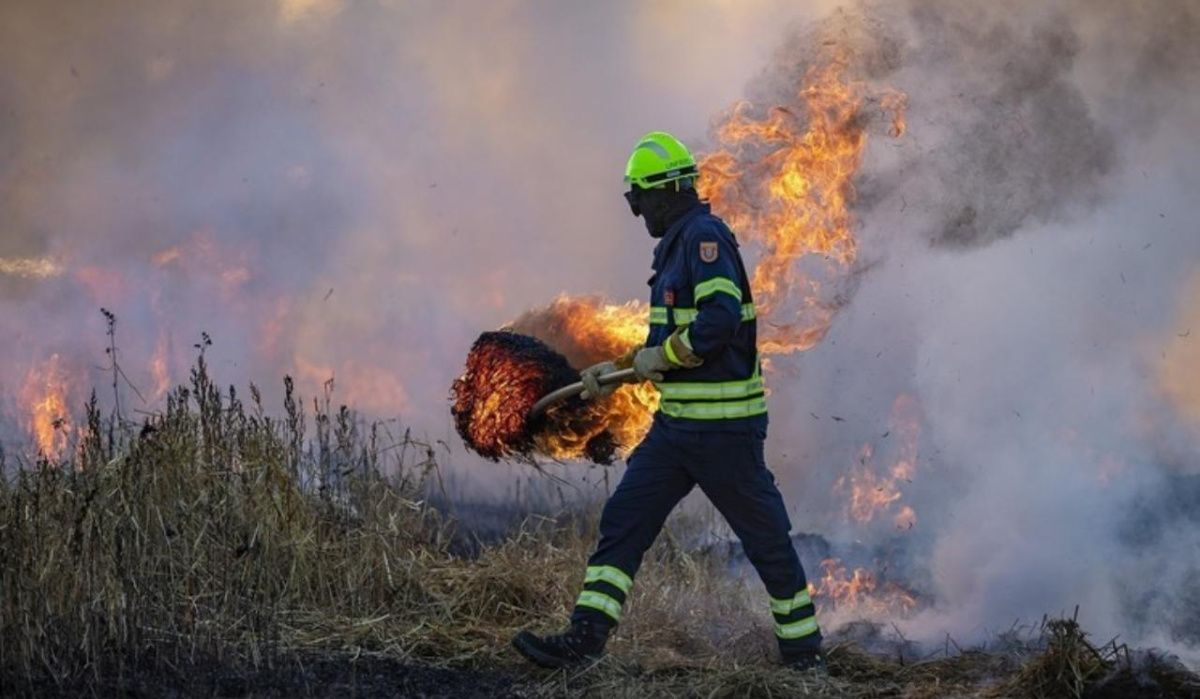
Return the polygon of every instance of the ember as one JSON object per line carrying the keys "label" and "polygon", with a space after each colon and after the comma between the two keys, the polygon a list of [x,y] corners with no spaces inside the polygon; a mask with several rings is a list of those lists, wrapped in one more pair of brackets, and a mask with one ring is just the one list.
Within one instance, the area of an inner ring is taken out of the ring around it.
{"label": "ember", "polygon": [[[602,403],[588,403],[578,398],[571,398],[549,409],[545,415],[531,419],[530,409],[545,394],[578,380],[578,373],[563,356],[535,338],[507,331],[483,333],[474,344],[467,358],[466,370],[452,385],[452,411],[457,430],[470,449],[491,460],[530,457],[535,453],[551,456],[582,456],[599,463],[610,464],[619,445],[608,429],[592,430],[588,428],[601,422],[603,417]],[[553,448],[555,441],[542,434],[588,434],[588,439],[581,446],[581,453],[562,454]]]}

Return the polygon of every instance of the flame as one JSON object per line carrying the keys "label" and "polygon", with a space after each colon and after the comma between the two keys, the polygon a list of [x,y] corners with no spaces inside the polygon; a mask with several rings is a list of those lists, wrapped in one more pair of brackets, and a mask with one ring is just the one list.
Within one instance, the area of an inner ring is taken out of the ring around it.
{"label": "flame", "polygon": [[876,618],[887,616],[905,615],[915,610],[920,602],[915,593],[892,581],[880,582],[877,576],[865,568],[857,567],[851,572],[838,558],[827,558],[820,563],[823,573],[821,580],[810,585],[810,593],[813,597],[819,613],[837,612],[861,617]]}
{"label": "flame", "polygon": [[48,257],[0,257],[0,274],[25,279],[48,279],[55,277],[62,276],[63,266],[55,259]]}
{"label": "flame", "polygon": [[254,278],[253,262],[249,250],[222,243],[213,229],[203,228],[194,232],[187,242],[162,249],[149,257],[151,262],[156,268],[182,271],[212,278],[224,299],[229,300],[239,299],[246,284]]}
{"label": "flame", "polygon": [[33,367],[27,374],[21,394],[21,402],[28,417],[26,425],[37,447],[39,454],[52,461],[60,460],[68,450],[71,425],[68,407],[69,385],[59,355],[53,354],[45,361]]}
{"label": "flame", "polygon": [[153,382],[152,396],[155,401],[163,398],[171,387],[171,376],[169,364],[170,358],[170,342],[169,335],[164,331],[160,330],[156,344],[155,350],[150,363],[150,371]]}
{"label": "flame", "polygon": [[902,394],[893,402],[887,435],[892,438],[894,460],[891,466],[878,473],[874,465],[876,450],[870,443],[860,449],[857,464],[835,482],[834,492],[846,496],[846,514],[848,519],[862,525],[868,524],[888,511],[892,512],[892,523],[899,529],[909,529],[916,525],[916,511],[910,506],[901,504],[903,484],[911,483],[915,475],[921,424],[919,405],[914,397],[908,394]]}
{"label": "flame", "polygon": [[[636,301],[615,305],[597,297],[572,297],[561,295],[548,306],[527,312],[509,325],[508,329],[537,338],[565,356],[576,370],[618,356],[645,342],[649,316],[648,305]],[[598,436],[607,431],[617,444],[617,452],[623,456],[645,436],[658,403],[658,394],[650,383],[623,386],[605,400],[597,401],[588,419],[570,422],[564,429],[539,433],[536,438],[538,451],[558,459],[580,458],[587,453],[586,447]]]}
{"label": "flame", "polygon": [[[760,317],[760,350],[766,353],[789,353],[809,349],[823,338],[842,303],[837,282],[847,279],[858,253],[852,210],[855,194],[853,181],[860,167],[868,138],[864,109],[870,96],[866,84],[846,79],[846,62],[835,58],[825,65],[808,70],[798,96],[806,109],[803,115],[780,105],[764,111],[749,102],[737,103],[716,131],[719,148],[701,160],[700,193],[739,235],[762,248],[751,283]],[[891,118],[891,135],[898,137],[904,133],[905,94],[887,91],[878,101]],[[803,272],[800,262],[820,260],[817,270]]]}

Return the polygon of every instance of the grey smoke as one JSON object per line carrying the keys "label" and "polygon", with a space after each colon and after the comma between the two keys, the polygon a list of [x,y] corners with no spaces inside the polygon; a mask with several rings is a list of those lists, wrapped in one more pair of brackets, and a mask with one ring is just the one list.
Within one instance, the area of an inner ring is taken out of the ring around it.
{"label": "grey smoke", "polygon": [[1123,3],[995,3],[924,0],[899,3],[859,2],[789,36],[762,75],[748,89],[749,100],[759,105],[785,105],[802,114],[804,108],[796,90],[807,70],[848,45],[849,73],[874,87],[893,86],[908,93],[909,142],[883,169],[868,170],[860,183],[860,212],[903,197],[907,211],[924,217],[919,235],[937,248],[972,249],[1011,236],[1026,226],[1066,221],[1093,208],[1110,192],[1110,176],[1119,163],[1119,134],[1134,127],[1144,135],[1168,109],[1186,102],[1200,83],[1200,52],[1195,41],[1200,15],[1194,3],[1174,2],[1146,5]]}
{"label": "grey smoke", "polygon": [[[1200,67],[1195,46],[1196,4],[933,2],[860,5],[792,34],[747,94],[757,102],[794,100],[794,84],[829,37],[845,37],[857,50],[851,66],[870,86],[899,88],[909,95],[908,134],[897,143],[874,133],[859,185],[861,259],[877,261],[821,345],[796,358],[776,362],[772,429],[787,432],[771,449],[800,528],[855,542],[868,541],[928,573],[913,580],[932,593],[933,606],[900,626],[917,637],[978,638],[1048,613],[1070,613],[1076,604],[1094,633],[1165,646],[1195,658],[1200,612],[1189,582],[1200,568],[1200,532],[1193,503],[1179,501],[1200,484],[1200,434],[1165,406],[1154,372],[1162,347],[1186,330],[1172,328],[1179,295],[1200,261],[1200,235],[1189,202],[1200,181],[1194,124],[1200,112]],[[889,464],[888,410],[899,393],[914,395],[924,410],[917,475],[901,489],[919,519],[912,531],[895,531],[889,511],[865,525],[851,521],[830,489],[839,476],[855,468],[863,445],[875,447],[880,472]]]}

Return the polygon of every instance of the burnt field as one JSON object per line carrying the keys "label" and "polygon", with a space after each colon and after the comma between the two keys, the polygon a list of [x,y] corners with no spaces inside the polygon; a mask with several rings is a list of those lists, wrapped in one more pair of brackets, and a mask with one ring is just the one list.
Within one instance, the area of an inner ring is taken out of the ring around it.
{"label": "burnt field", "polygon": [[0,500],[0,588],[0,684],[16,695],[235,696],[792,696],[899,697],[968,696],[1198,696],[1200,680],[1170,657],[1090,640],[1072,619],[1042,620],[998,636],[982,648],[961,648],[950,638],[936,649],[896,638],[879,624],[863,622],[832,630],[829,679],[815,680],[776,667],[767,615],[729,570],[733,552],[716,547],[695,550],[668,534],[653,548],[633,594],[630,613],[603,662],[570,672],[546,672],[525,666],[507,646],[511,635],[526,625],[544,629],[562,625],[570,610],[593,533],[588,512],[526,521],[484,541],[428,503],[427,487],[437,468],[434,449],[321,401],[303,402],[289,390],[281,415],[271,415],[252,387],[247,398],[213,383],[201,358],[189,385],[172,391],[164,412],[135,425],[101,413],[93,403],[78,443],[60,462],[8,463]]}

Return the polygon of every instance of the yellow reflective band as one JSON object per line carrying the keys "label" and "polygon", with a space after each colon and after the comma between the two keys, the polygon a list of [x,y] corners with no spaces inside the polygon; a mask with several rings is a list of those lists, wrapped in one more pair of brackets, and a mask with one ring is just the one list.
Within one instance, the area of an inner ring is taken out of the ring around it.
{"label": "yellow reflective band", "polygon": [[790,600],[784,599],[770,598],[770,604],[772,612],[776,614],[787,614],[798,608],[811,604],[811,598],[809,592],[805,589],[798,593]]}
{"label": "yellow reflective band", "polygon": [[678,418],[704,420],[733,419],[743,418],[767,413],[766,401],[764,397],[757,397],[750,400],[706,403],[684,403],[672,402],[664,400],[660,405],[660,411],[669,416]]}
{"label": "yellow reflective band", "polygon": [[795,639],[811,635],[817,632],[819,628],[815,617],[808,617],[808,618],[795,622],[787,624],[776,624],[775,629],[777,636],[784,639]]}
{"label": "yellow reflective band", "polygon": [[615,621],[619,621],[621,613],[621,604],[614,599],[600,592],[585,590],[581,594],[576,603],[577,606],[587,607],[598,610],[606,614]]}
{"label": "yellow reflective band", "polygon": [[678,367],[684,365],[682,363],[672,348],[671,338],[669,338],[663,343],[664,353],[668,361],[668,362]]}
{"label": "yellow reflective band", "polygon": [[695,286],[693,297],[697,303],[702,299],[708,296],[719,292],[728,294],[734,297],[740,302],[742,299],[742,292],[738,285],[733,281],[724,277],[714,277]]}
{"label": "yellow reflective band", "polygon": [[661,395],[663,400],[725,400],[745,398],[749,396],[764,392],[764,380],[758,375],[745,380],[728,382],[664,382],[655,384]]}
{"label": "yellow reflective band", "polygon": [[627,594],[630,590],[632,585],[632,579],[625,573],[619,569],[612,566],[589,566],[586,572],[585,583],[599,581],[603,581],[611,584],[622,592]]}
{"label": "yellow reflective band", "polygon": [[674,321],[677,326],[684,326],[693,322],[697,314],[697,310],[694,308],[675,308],[673,311]]}
{"label": "yellow reflective band", "polygon": [[[652,306],[650,310],[650,325],[665,325],[670,322],[668,311],[673,315],[674,324],[679,327],[691,324],[695,319],[698,313],[696,308],[675,307],[671,308],[658,306]],[[756,309],[753,303],[747,303],[741,305],[741,318],[743,322],[756,319]]]}

